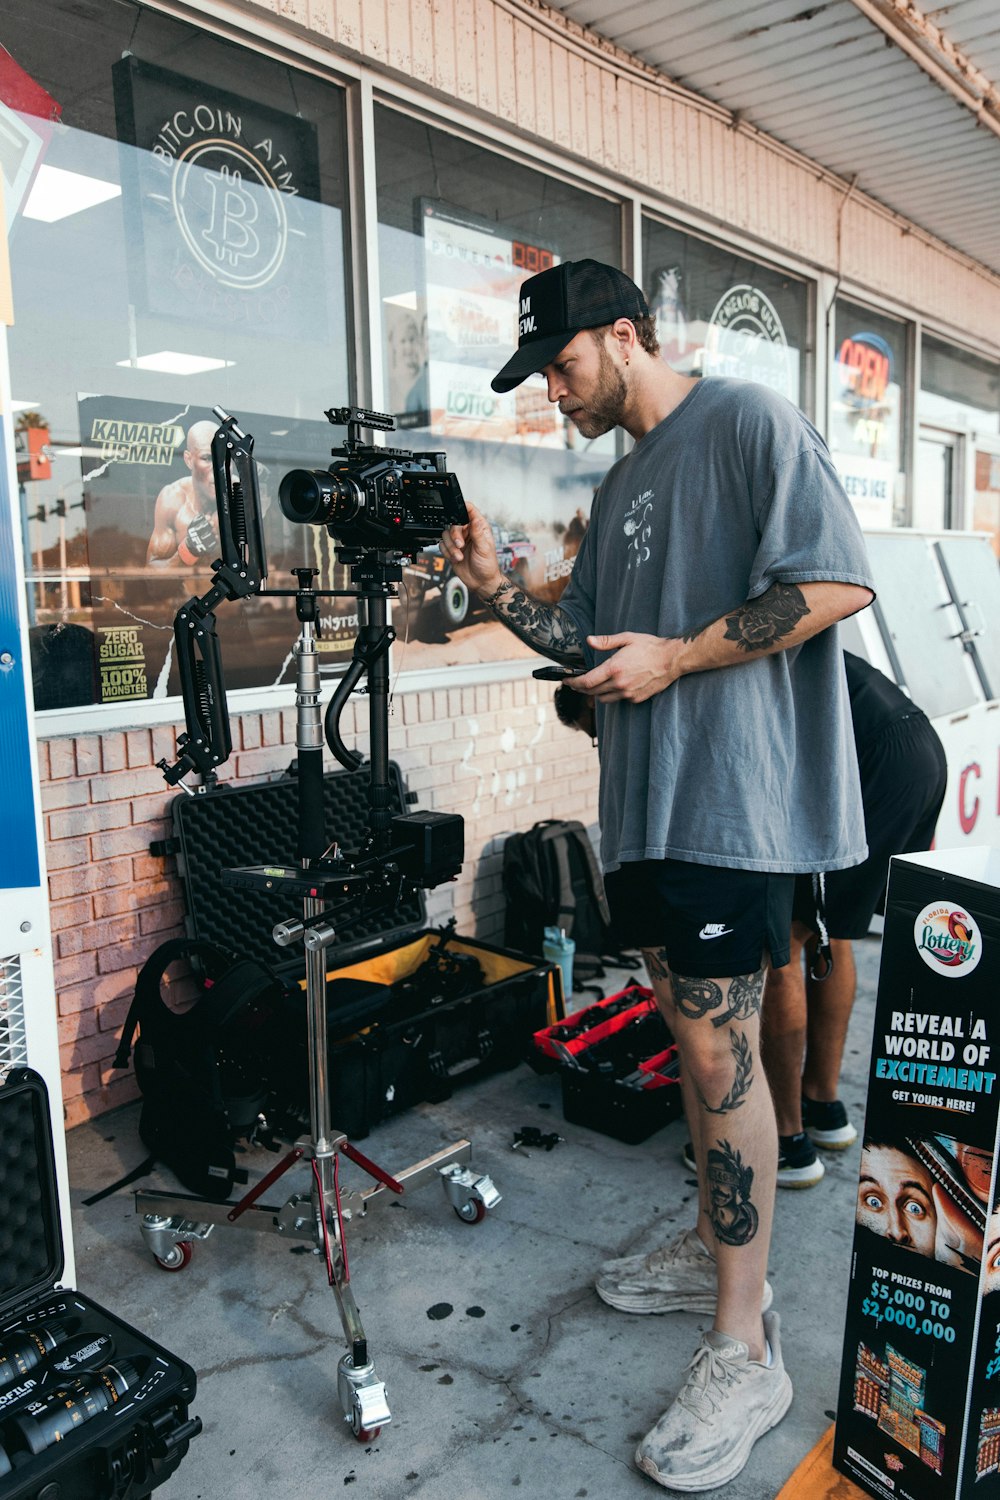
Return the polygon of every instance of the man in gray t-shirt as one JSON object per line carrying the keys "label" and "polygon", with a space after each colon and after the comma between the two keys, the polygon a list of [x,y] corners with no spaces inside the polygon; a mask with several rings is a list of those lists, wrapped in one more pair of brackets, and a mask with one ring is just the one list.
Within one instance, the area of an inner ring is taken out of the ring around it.
{"label": "man in gray t-shirt", "polygon": [[873,596],[861,533],[818,432],[785,400],[747,382],[681,377],[658,357],[655,328],[639,288],[618,270],[593,261],[565,262],[525,281],[519,293],[519,348],[492,384],[504,392],[540,370],[561,410],[588,439],[622,425],[636,443],[601,484],[571,582],[558,605],[541,604],[500,572],[490,526],[473,506],[469,524],[446,532],[441,546],[457,573],[517,636],[573,673],[573,685],[596,700],[601,769],[600,811],[608,899],[622,939],[641,948],[656,995],[681,1052],[685,1102],[699,1177],[699,1225],[660,1250],[606,1264],[596,1285],[603,1300],[625,1312],[715,1311],[714,1327],[703,1337],[678,1396],[636,1450],[639,1469],[667,1488],[695,1491],[719,1487],[740,1473],[755,1440],[782,1418],[791,1400],[766,1273],[777,1161],[775,1117],[760,1061],[760,1012],[766,963],[787,964],[794,873],[851,867],[867,852],[837,621],[866,606]]}

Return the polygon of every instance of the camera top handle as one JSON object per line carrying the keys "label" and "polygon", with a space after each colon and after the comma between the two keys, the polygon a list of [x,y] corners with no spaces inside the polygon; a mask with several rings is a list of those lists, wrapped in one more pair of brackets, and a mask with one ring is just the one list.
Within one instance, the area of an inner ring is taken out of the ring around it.
{"label": "camera top handle", "polygon": [[325,410],[324,414],[332,425],[348,427],[348,434],[344,447],[350,452],[362,445],[360,439],[361,429],[392,431],[395,427],[395,420],[391,415],[357,407],[347,407],[332,407]]}

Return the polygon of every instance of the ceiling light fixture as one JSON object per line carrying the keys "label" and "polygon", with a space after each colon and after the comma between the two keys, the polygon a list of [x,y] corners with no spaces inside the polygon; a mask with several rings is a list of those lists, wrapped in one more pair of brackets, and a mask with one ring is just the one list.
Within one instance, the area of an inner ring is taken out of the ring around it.
{"label": "ceiling light fixture", "polygon": [[182,376],[193,375],[231,367],[234,361],[168,350],[158,352],[117,361],[117,366]]}
{"label": "ceiling light fixture", "polygon": [[22,212],[24,218],[52,223],[80,212],[121,195],[121,187],[116,184],[80,173],[43,164],[39,169]]}

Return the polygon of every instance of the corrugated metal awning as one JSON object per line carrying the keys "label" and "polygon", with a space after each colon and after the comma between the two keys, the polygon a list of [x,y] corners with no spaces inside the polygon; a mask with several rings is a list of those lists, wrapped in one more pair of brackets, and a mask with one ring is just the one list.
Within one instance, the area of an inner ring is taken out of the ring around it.
{"label": "corrugated metal awning", "polygon": [[688,88],[718,104],[850,182],[857,175],[857,188],[995,271],[1000,272],[1000,16],[996,0],[956,0],[924,15],[905,0],[827,0],[804,6],[800,0],[553,0],[553,8]]}

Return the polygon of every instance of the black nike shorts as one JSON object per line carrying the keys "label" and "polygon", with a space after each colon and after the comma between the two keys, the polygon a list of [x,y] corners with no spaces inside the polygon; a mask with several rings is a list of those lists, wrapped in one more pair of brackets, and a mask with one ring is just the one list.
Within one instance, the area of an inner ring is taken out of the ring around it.
{"label": "black nike shorts", "polygon": [[789,943],[795,875],[772,874],[665,859],[629,862],[605,876],[605,887],[612,918],[613,937],[623,947],[651,949],[664,955],[668,968],[677,975],[717,979],[756,973],[769,958],[773,967],[782,967],[789,962]]}

